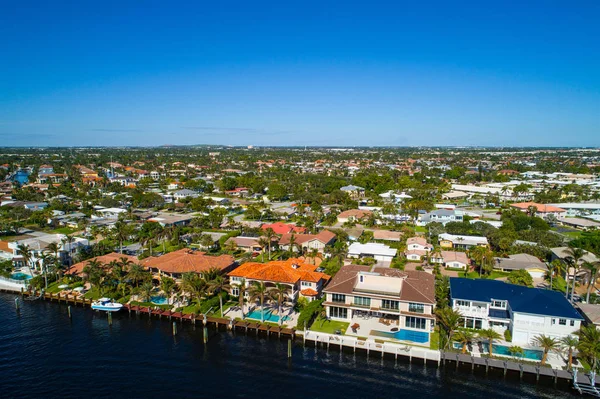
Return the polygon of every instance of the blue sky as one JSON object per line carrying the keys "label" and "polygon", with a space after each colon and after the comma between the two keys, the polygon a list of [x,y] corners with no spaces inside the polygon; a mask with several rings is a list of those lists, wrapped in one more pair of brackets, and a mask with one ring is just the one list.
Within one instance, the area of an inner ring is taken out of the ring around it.
{"label": "blue sky", "polygon": [[4,146],[216,144],[237,145],[363,145],[390,146],[447,145],[600,146],[600,1],[496,2],[361,2],[252,2],[172,2],[140,1],[0,2],[0,137]]}

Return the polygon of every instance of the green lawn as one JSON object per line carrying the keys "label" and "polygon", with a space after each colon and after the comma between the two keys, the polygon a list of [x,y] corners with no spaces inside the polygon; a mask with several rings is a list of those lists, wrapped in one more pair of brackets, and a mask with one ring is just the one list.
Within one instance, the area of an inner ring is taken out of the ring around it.
{"label": "green lawn", "polygon": [[426,227],[422,226],[416,226],[415,229],[416,232],[424,233],[428,232],[427,231]]}
{"label": "green lawn", "polygon": [[340,330],[343,336],[344,335],[350,323],[346,322],[337,321],[329,320],[325,320],[320,317],[318,317],[312,325],[310,329],[312,331],[323,332],[325,333],[334,334],[336,330]]}
{"label": "green lawn", "polygon": [[51,233],[56,234],[62,234],[69,235],[79,230],[80,229],[66,227],[62,227],[62,228],[55,229],[51,231]]}
{"label": "green lawn", "polygon": [[434,332],[430,334],[430,349],[437,350],[439,349],[440,342],[440,338],[439,331],[434,331]]}
{"label": "green lawn", "polygon": [[[491,274],[487,275],[483,274],[482,278],[487,279],[495,279],[499,278],[506,277],[510,274],[508,273],[497,271],[492,271]],[[466,274],[466,277],[472,279],[478,279],[479,277],[479,272],[477,271],[471,271]],[[460,273],[458,277],[465,277],[464,273]]]}

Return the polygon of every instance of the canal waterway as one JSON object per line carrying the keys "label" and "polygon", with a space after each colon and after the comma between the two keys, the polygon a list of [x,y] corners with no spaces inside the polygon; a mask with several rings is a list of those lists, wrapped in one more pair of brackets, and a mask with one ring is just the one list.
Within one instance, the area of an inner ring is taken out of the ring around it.
{"label": "canal waterway", "polygon": [[112,327],[108,325],[106,314],[72,306],[72,320],[68,318],[66,305],[37,301],[22,301],[19,313],[15,310],[14,295],[0,294],[0,396],[4,398],[193,398],[333,398],[556,398],[575,397],[566,383],[558,387],[547,381],[536,383],[534,377],[522,382],[516,376],[504,376],[500,373],[471,372],[470,368],[440,367],[375,356],[323,348],[303,347],[301,341],[294,342],[292,359],[287,359],[287,338],[268,337],[210,329],[208,343],[204,345],[201,326],[179,325],[177,336],[172,336],[172,325],[168,320],[149,319],[147,315],[134,316],[124,312],[114,315]]}

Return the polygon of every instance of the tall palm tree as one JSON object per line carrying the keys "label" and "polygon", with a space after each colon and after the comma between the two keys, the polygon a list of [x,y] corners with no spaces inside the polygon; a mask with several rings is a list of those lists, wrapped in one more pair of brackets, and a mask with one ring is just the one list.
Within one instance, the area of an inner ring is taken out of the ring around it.
{"label": "tall palm tree", "polygon": [[449,307],[441,308],[436,310],[436,314],[439,322],[446,332],[446,336],[447,340],[444,345],[444,350],[450,342],[455,332],[459,327],[462,316],[460,312],[453,309]]}
{"label": "tall palm tree", "polygon": [[152,283],[153,282],[147,281],[142,284],[140,288],[141,296],[143,301],[150,301],[154,287]]}
{"label": "tall palm tree", "polygon": [[59,278],[63,277],[62,276],[62,267],[60,260],[58,256],[58,252],[60,251],[60,245],[56,242],[51,242],[47,245],[46,250],[54,255],[54,259],[55,267],[56,267]]}
{"label": "tall palm tree", "polygon": [[494,340],[502,338],[500,334],[494,330],[490,328],[491,329],[486,329],[478,331],[478,336],[488,341],[488,344],[489,356],[492,356],[493,352],[493,344]]}
{"label": "tall palm tree", "polygon": [[251,301],[255,301],[258,299],[260,300],[261,312],[261,323],[264,322],[264,308],[265,296],[268,290],[264,282],[252,281],[252,285],[248,289]]}
{"label": "tall palm tree", "polygon": [[271,253],[272,241],[276,236],[276,234],[272,228],[267,228],[265,232],[265,236],[268,242],[268,259],[270,262],[271,258]]}
{"label": "tall palm tree", "polygon": [[296,243],[297,241],[294,232],[292,232],[289,239],[289,256],[291,257],[293,256],[294,248],[295,246],[296,248]]}
{"label": "tall palm tree", "polygon": [[265,247],[266,249],[269,245],[269,242],[267,238],[265,237],[260,237],[258,241],[258,245],[260,245],[262,249],[262,260],[263,264],[265,262],[264,258],[265,252]]}
{"label": "tall palm tree", "polygon": [[541,365],[545,365],[547,358],[549,352],[557,350],[560,342],[556,339],[542,334],[534,337],[532,341],[532,344],[539,347],[543,349],[543,355],[541,361]]}
{"label": "tall palm tree", "polygon": [[69,267],[71,267],[73,263],[72,260],[72,245],[75,241],[75,237],[71,235],[66,235],[61,241],[63,245],[63,249],[66,250],[66,246],[68,243],[68,248],[67,252],[68,256]]}
{"label": "tall palm tree", "polygon": [[197,274],[192,272],[188,272],[183,274],[182,279],[182,290],[187,293],[190,300],[194,300],[199,304],[202,297],[204,297],[205,293],[207,289],[207,284],[206,280],[202,278]]}
{"label": "tall palm tree", "polygon": [[[573,283],[571,293],[571,303],[573,300],[575,284],[575,279],[578,270],[580,266],[580,261],[585,255],[585,251],[581,248],[574,247],[570,247],[565,251],[566,255],[566,259],[571,265],[574,269],[573,278]],[[566,269],[566,274],[565,278],[566,282],[566,298],[568,298],[569,292],[569,264]]]}
{"label": "tall palm tree", "polygon": [[577,345],[577,348],[580,354],[586,359],[592,370],[597,371],[598,367],[598,361],[600,358],[600,330],[597,329],[595,325],[589,325],[584,327],[583,327],[575,334],[579,337],[579,341]]}
{"label": "tall palm tree", "polygon": [[550,285],[549,289],[552,290],[553,290],[553,278],[554,270],[555,270],[557,266],[555,262],[554,261],[547,264],[548,270],[548,276],[550,280]]}
{"label": "tall palm tree", "polygon": [[241,310],[243,320],[245,318],[244,307],[244,300],[246,289],[246,279],[242,278],[239,285],[237,286],[238,288],[238,300]]}
{"label": "tall palm tree", "polygon": [[177,285],[174,279],[167,276],[165,276],[161,278],[161,280],[160,284],[162,291],[166,293],[167,299],[167,303],[170,304],[170,299]]}
{"label": "tall palm tree", "polygon": [[43,272],[45,284],[45,288],[47,289],[48,287],[47,268],[48,262],[49,264],[52,258],[52,255],[42,252],[39,257],[40,258],[41,266]]}
{"label": "tall palm tree", "polygon": [[571,335],[561,338],[560,345],[562,350],[567,352],[568,361],[567,370],[571,370],[572,366],[573,358],[573,353],[579,342],[577,338]]}
{"label": "tall palm tree", "polygon": [[586,302],[589,303],[589,299],[592,288],[596,281],[600,267],[600,262],[584,262],[582,265],[583,268],[587,270],[589,275],[588,280],[588,285],[586,293]]}
{"label": "tall palm tree", "polygon": [[219,300],[220,306],[221,317],[223,317],[223,310],[222,293],[228,291],[231,287],[223,277],[224,276],[218,275],[213,279],[208,282],[208,287],[210,292],[219,296]]}
{"label": "tall palm tree", "polygon": [[115,239],[119,242],[119,253],[123,253],[122,248],[123,250],[123,242],[128,239],[131,231],[129,225],[124,222],[119,220],[114,224],[113,229],[113,235]]}
{"label": "tall palm tree", "polygon": [[469,330],[457,330],[452,339],[462,345],[462,352],[464,355],[467,351],[467,348],[468,344],[472,342],[475,337],[475,333]]}
{"label": "tall palm tree", "polygon": [[33,256],[31,248],[26,244],[20,244],[17,246],[17,250],[23,259],[24,264],[28,267],[30,274],[33,275],[30,262]]}
{"label": "tall palm tree", "polygon": [[282,312],[282,306],[288,297],[289,287],[283,284],[277,283],[276,282],[275,286],[269,289],[269,296],[273,301],[277,303],[279,320],[279,324],[281,325],[283,321]]}

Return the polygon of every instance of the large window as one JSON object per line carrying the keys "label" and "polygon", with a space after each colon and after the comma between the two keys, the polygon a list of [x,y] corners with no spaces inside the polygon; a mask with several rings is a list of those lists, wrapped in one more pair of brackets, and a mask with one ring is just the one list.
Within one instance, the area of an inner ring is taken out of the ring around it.
{"label": "large window", "polygon": [[399,310],[399,302],[397,301],[383,299],[382,302],[382,309],[397,310]]}
{"label": "large window", "polygon": [[239,295],[239,288],[234,286],[233,288],[232,286],[231,292],[231,296],[238,297]]}
{"label": "large window", "polygon": [[491,305],[491,307],[497,308],[506,309],[506,301],[498,300],[492,300]]}
{"label": "large window", "polygon": [[409,312],[418,313],[424,313],[424,304],[414,303],[409,303]]}
{"label": "large window", "polygon": [[347,314],[348,310],[347,308],[335,307],[330,307],[330,317],[347,319]]}
{"label": "large window", "polygon": [[470,306],[470,302],[469,301],[459,300],[455,300],[456,306],[464,307],[468,307]]}
{"label": "large window", "polygon": [[482,329],[482,320],[483,319],[467,317],[463,319],[463,326],[464,328],[473,329]]}
{"label": "large window", "polygon": [[405,326],[409,328],[420,329],[426,329],[426,319],[422,318],[416,317],[407,316],[405,319]]}
{"label": "large window", "polygon": [[341,294],[332,294],[332,302],[343,303],[345,303],[345,295]]}
{"label": "large window", "polygon": [[565,319],[559,319],[559,325],[565,325],[567,324],[567,320]]}
{"label": "large window", "polygon": [[354,305],[360,306],[364,306],[369,307],[370,305],[371,300],[370,298],[354,296]]}
{"label": "large window", "polygon": [[307,281],[302,281],[301,284],[301,286],[306,286],[311,287],[312,285],[312,283]]}

